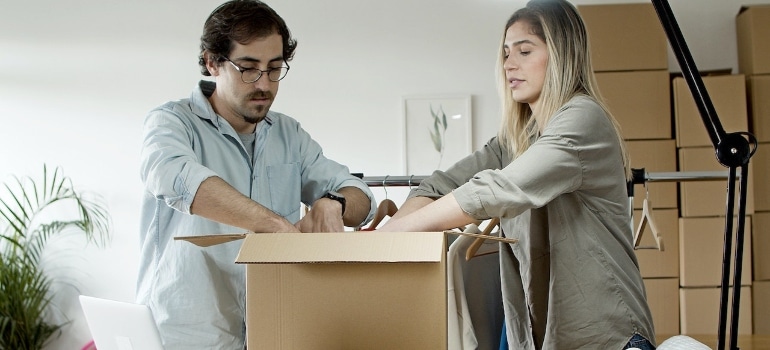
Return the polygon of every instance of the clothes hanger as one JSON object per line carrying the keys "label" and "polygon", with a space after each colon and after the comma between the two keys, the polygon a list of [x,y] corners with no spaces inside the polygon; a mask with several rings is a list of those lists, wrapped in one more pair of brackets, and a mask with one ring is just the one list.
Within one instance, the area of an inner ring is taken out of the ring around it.
{"label": "clothes hanger", "polygon": [[[654,221],[651,202],[649,198],[649,192],[645,184],[645,189],[646,195],[643,201],[642,213],[642,217],[640,218],[640,222],[634,234],[634,249],[656,249],[660,251],[664,251],[664,246],[662,238],[659,233],[657,226]],[[655,241],[655,245],[647,246],[640,246],[642,235],[648,225]]]}
{"label": "clothes hanger", "polygon": [[[485,254],[476,254],[479,249],[486,239],[483,238],[476,238],[466,250],[466,262],[477,256],[483,255]],[[480,235],[489,235],[495,227],[499,226],[499,218],[492,218]]]}
{"label": "clothes hanger", "polygon": [[375,213],[375,215],[367,229],[368,230],[376,229],[377,226],[385,217],[390,216],[390,217],[394,216],[398,209],[398,208],[394,201],[386,198],[380,202]]}
{"label": "clothes hanger", "polygon": [[378,205],[377,209],[369,227],[364,230],[371,230],[376,229],[377,226],[385,217],[390,216],[390,217],[394,216],[398,209],[396,203],[388,198],[386,183],[387,175],[383,180],[383,188],[385,192],[385,198]]}

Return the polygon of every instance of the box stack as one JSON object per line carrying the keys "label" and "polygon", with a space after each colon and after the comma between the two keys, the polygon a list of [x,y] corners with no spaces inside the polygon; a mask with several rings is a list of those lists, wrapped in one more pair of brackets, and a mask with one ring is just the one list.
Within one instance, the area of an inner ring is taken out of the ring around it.
{"label": "box stack", "polygon": [[[623,136],[626,141],[632,168],[643,168],[648,172],[676,172],[676,145],[673,139],[667,49],[667,39],[653,7],[650,3],[630,3],[632,4],[588,5],[577,6],[588,30],[593,67],[601,93],[610,111],[619,122]],[[634,186],[635,228],[639,225],[644,200],[648,199],[648,205],[655,210],[655,225],[664,243],[665,250],[651,249],[641,249],[636,251],[646,288],[656,330],[660,334],[679,334],[679,289],[678,210],[676,184],[660,182]],[[657,246],[649,230],[642,233],[642,246]]]}
{"label": "box stack", "polygon": [[748,99],[749,131],[759,140],[759,147],[750,162],[750,168],[755,179],[753,193],[755,198],[752,230],[753,258],[753,283],[752,287],[753,331],[756,334],[770,335],[770,259],[765,252],[770,245],[770,185],[766,180],[770,174],[770,43],[767,39],[770,35],[770,5],[742,6],[736,18],[739,71],[745,75]]}
{"label": "box stack", "polygon": [[[719,300],[722,271],[722,260],[724,245],[727,185],[726,179],[715,181],[684,181],[679,184],[680,307],[681,329],[682,334],[716,334],[718,327]],[[678,172],[724,171],[728,169],[719,163],[706,125],[710,125],[710,121],[704,122],[686,80],[680,76],[674,76],[671,83],[675,126],[675,135],[678,154]],[[723,71],[701,72],[701,77],[723,129],[728,133],[748,131],[745,74],[731,74],[730,70]],[[741,307],[739,311],[738,334],[752,334],[751,269],[751,215],[754,211],[754,179],[750,168],[747,189],[738,189],[747,195],[741,282]],[[733,219],[733,229],[737,228],[737,220]],[[732,267],[729,282],[733,282]],[[737,209],[738,195],[734,201]]]}
{"label": "box stack", "polygon": [[[687,181],[679,183],[680,285],[680,301],[681,333],[686,334],[716,334],[718,326],[719,299],[722,271],[727,188],[726,180],[712,181]],[[672,95],[674,111],[676,141],[679,159],[678,168],[679,172],[724,171],[728,169],[719,163],[707,130],[685,78],[677,76],[672,79]],[[745,80],[743,74],[731,74],[727,72],[702,73],[702,79],[723,128],[728,133],[748,130]],[[751,239],[745,238],[741,282],[741,309],[739,313],[739,334],[752,334],[751,299]],[[748,181],[746,214],[752,214],[754,205],[752,188],[753,178],[750,173]],[[750,217],[746,217],[744,237],[750,237]],[[732,227],[737,227],[736,220]]]}

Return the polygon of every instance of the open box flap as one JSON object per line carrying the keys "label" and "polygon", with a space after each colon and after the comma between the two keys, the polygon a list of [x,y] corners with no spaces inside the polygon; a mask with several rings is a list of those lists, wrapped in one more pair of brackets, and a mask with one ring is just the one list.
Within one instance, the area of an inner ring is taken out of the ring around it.
{"label": "open box flap", "polygon": [[444,232],[374,232],[305,233],[248,234],[235,261],[238,263],[268,264],[273,263],[324,263],[347,262],[441,262],[445,255]]}
{"label": "open box flap", "polygon": [[739,10],[739,14],[751,8],[766,8],[770,7],[770,4],[752,4],[748,5],[742,5]]}
{"label": "open box flap", "polygon": [[517,243],[518,239],[513,238],[509,238],[497,236],[479,234],[455,231],[448,230],[443,233],[458,235],[471,237],[483,239],[488,240],[492,240],[500,242],[511,243]]}
{"label": "open box flap", "polygon": [[182,236],[174,237],[174,240],[180,240],[187,241],[201,247],[206,247],[238,240],[245,238],[248,235],[244,233],[240,233],[236,234],[222,234],[199,236]]}

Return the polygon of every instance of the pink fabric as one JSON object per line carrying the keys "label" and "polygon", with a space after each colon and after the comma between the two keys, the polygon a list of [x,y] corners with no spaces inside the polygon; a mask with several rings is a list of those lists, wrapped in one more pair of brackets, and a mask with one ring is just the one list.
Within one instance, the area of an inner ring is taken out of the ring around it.
{"label": "pink fabric", "polygon": [[97,349],[93,340],[91,340],[85,345],[84,346],[81,350],[97,350]]}

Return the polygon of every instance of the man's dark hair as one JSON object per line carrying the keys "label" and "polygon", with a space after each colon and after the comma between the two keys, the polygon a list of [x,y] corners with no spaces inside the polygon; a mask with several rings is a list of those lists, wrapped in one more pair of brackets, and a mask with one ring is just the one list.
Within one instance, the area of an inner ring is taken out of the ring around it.
{"label": "man's dark hair", "polygon": [[283,42],[283,59],[288,62],[293,58],[297,43],[293,38],[284,20],[268,5],[258,0],[231,0],[217,7],[210,15],[204,25],[204,30],[201,38],[199,62],[203,76],[211,76],[206,67],[206,60],[203,54],[207,51],[220,62],[225,61],[221,57],[228,57],[235,42],[245,44],[256,38],[262,38],[274,33],[280,34]]}

